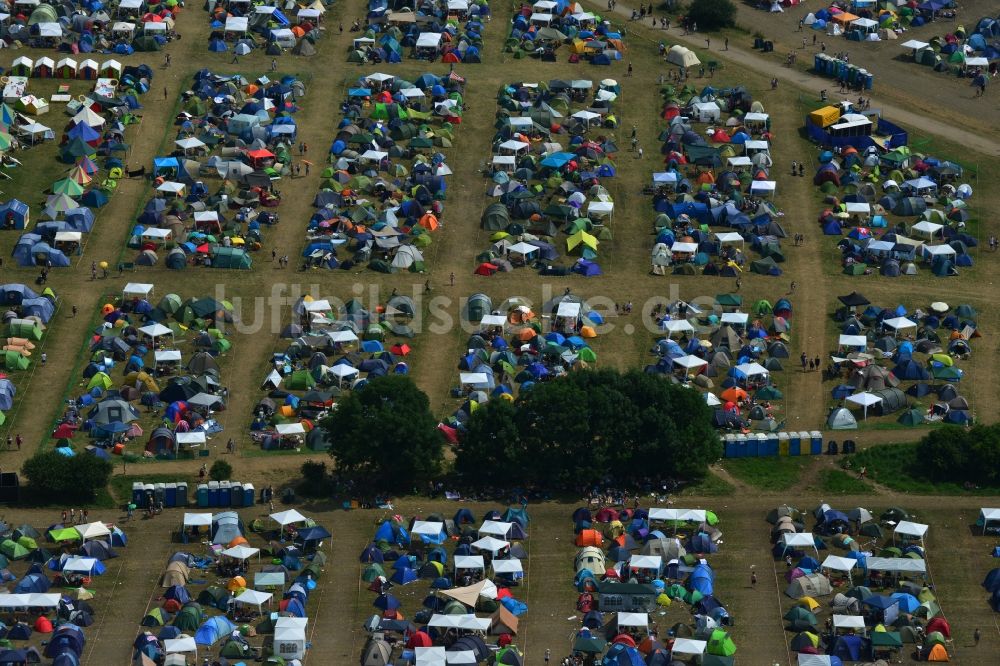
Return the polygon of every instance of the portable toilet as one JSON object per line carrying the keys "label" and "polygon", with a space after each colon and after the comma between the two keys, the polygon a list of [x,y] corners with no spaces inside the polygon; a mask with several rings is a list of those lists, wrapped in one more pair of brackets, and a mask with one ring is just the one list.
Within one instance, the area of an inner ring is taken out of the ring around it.
{"label": "portable toilet", "polygon": [[778,433],[772,432],[766,434],[766,442],[764,455],[771,456],[777,456],[779,453],[779,438]]}
{"label": "portable toilet", "polygon": [[218,506],[223,507],[231,507],[231,482],[227,480],[219,481],[218,502],[219,502]]}
{"label": "portable toilet", "polygon": [[801,451],[801,434],[797,431],[789,432],[789,446],[788,455],[793,456],[799,456]]}
{"label": "portable toilet", "polygon": [[242,488],[244,497],[243,501],[245,507],[250,507],[254,506],[255,500],[255,491],[254,486],[250,483],[245,483]]}
{"label": "portable toilet", "polygon": [[[772,455],[770,447],[771,441],[771,433],[757,433],[758,445],[758,451],[757,455],[761,457]],[[774,442],[774,449],[777,450],[777,440],[775,435]]]}
{"label": "portable toilet", "polygon": [[145,483],[143,487],[143,495],[144,501],[140,506],[146,507],[145,501],[145,497],[146,498],[152,495],[155,500],[155,488],[154,484],[150,483]]}
{"label": "portable toilet", "polygon": [[177,506],[176,500],[177,500],[177,482],[170,482],[165,484],[165,505],[172,508]]}
{"label": "portable toilet", "polygon": [[219,482],[213,480],[208,483],[208,503],[209,507],[219,507]]}
{"label": "portable toilet", "polygon": [[242,488],[242,484],[237,481],[232,481],[230,484],[230,506],[235,507],[244,507],[244,501]]}
{"label": "portable toilet", "polygon": [[810,431],[811,451],[811,455],[821,455],[823,451],[823,437],[821,431]]}
{"label": "portable toilet", "polygon": [[811,444],[811,437],[809,431],[802,431],[798,433],[800,441],[800,455],[812,455]]}
{"label": "portable toilet", "polygon": [[209,492],[207,484],[199,484],[197,487],[197,506],[200,508],[204,508],[209,507]]}
{"label": "portable toilet", "polygon": [[144,495],[144,485],[141,481],[139,482],[133,482],[132,487],[132,503],[138,506],[142,506],[143,499]]}
{"label": "portable toilet", "polygon": [[740,458],[748,456],[748,449],[747,438],[745,434],[740,433],[735,435],[736,453],[736,457]]}
{"label": "portable toilet", "polygon": [[747,440],[746,457],[757,457],[760,455],[759,450],[759,444],[760,440],[758,439],[757,434],[751,434],[747,436]]}
{"label": "portable toilet", "polygon": [[165,506],[165,483],[155,483],[154,486],[154,494],[155,500],[158,504],[162,502]]}
{"label": "portable toilet", "polygon": [[778,454],[780,456],[789,456],[789,433],[785,432],[781,432],[777,434]]}
{"label": "portable toilet", "polygon": [[723,438],[724,442],[724,457],[729,458],[736,458],[736,439],[735,435],[730,433]]}
{"label": "portable toilet", "polygon": [[188,486],[187,482],[177,482],[177,493],[176,506],[186,508],[188,504]]}

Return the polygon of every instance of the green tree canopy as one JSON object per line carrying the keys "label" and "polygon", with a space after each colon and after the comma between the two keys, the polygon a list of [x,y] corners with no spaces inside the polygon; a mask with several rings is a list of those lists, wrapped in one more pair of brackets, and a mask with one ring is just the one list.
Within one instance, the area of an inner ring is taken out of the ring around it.
{"label": "green tree canopy", "polygon": [[68,457],[54,451],[48,451],[31,456],[24,464],[22,470],[30,488],[39,498],[49,499],[53,502],[72,501],[88,502],[94,499],[97,491],[108,484],[112,471],[112,463],[92,455],[80,455]]}
{"label": "green tree canopy", "polygon": [[330,453],[340,471],[371,487],[399,491],[408,491],[439,474],[443,455],[443,438],[437,427],[437,420],[431,413],[427,396],[406,375],[389,375],[374,379],[341,400],[336,409],[319,425],[326,430],[331,444]]}
{"label": "green tree canopy", "polygon": [[977,425],[967,430],[963,428],[954,426],[935,429],[922,438],[917,447],[918,468],[915,473],[932,481],[969,482],[984,486],[1000,486],[1000,424],[987,425]]}
{"label": "green tree canopy", "polygon": [[711,31],[735,25],[736,7],[730,0],[692,0],[687,11],[687,16],[697,27],[699,31]]}
{"label": "green tree canopy", "polygon": [[233,468],[226,460],[219,459],[214,462],[209,470],[209,475],[211,479],[217,481],[230,480],[232,477]]}
{"label": "green tree canopy", "polygon": [[573,488],[598,481],[609,475],[621,482],[657,476],[691,479],[703,477],[708,464],[721,456],[721,443],[711,424],[711,412],[698,393],[636,370],[623,374],[611,370],[575,372],[556,380],[536,385],[512,403],[494,399],[473,412],[456,458],[456,468],[469,483],[495,483],[506,474],[512,482],[537,484],[549,488]]}

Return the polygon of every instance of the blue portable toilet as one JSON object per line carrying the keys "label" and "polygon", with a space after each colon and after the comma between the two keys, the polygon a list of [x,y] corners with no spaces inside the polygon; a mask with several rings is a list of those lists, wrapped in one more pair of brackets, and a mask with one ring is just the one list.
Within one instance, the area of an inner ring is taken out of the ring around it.
{"label": "blue portable toilet", "polygon": [[200,508],[204,508],[209,507],[209,492],[207,484],[199,484],[197,488],[197,506]]}
{"label": "blue portable toilet", "polygon": [[132,487],[132,502],[138,506],[142,506],[143,499],[144,493],[143,489],[144,485],[142,482],[133,482]]}
{"label": "blue portable toilet", "polygon": [[811,437],[809,432],[805,431],[802,431],[798,433],[801,442],[800,447],[800,455],[812,455],[811,442]]}
{"label": "blue portable toilet", "polygon": [[745,434],[740,433],[735,435],[736,453],[736,457],[740,458],[748,456],[748,451],[747,438]]}
{"label": "blue portable toilet", "polygon": [[817,431],[810,431],[811,448],[811,455],[821,455],[823,450],[823,437],[821,432]]}
{"label": "blue portable toilet", "polygon": [[242,488],[242,484],[237,481],[232,481],[230,484],[230,506],[235,507],[244,507],[244,502]]}
{"label": "blue portable toilet", "polygon": [[777,452],[779,456],[789,456],[789,434],[786,432],[780,432],[777,436]]}
{"label": "blue portable toilet", "polygon": [[733,458],[737,457],[737,453],[736,436],[733,434],[727,434],[724,438],[724,457],[729,458]]}
{"label": "blue portable toilet", "polygon": [[177,482],[177,493],[176,506],[186,508],[188,504],[188,486],[187,482]]}
{"label": "blue portable toilet", "polygon": [[788,455],[793,456],[799,456],[801,449],[801,437],[799,432],[795,431],[789,433]]}
{"label": "blue portable toilet", "polygon": [[255,500],[255,491],[254,486],[250,483],[243,484],[244,506],[250,507],[254,506]]}
{"label": "blue portable toilet", "polygon": [[176,506],[177,486],[176,482],[165,483],[165,505],[172,508]]}
{"label": "blue portable toilet", "polygon": [[208,483],[208,507],[219,507],[219,482],[213,480]]}
{"label": "blue portable toilet", "polygon": [[219,481],[219,486],[218,497],[219,507],[231,507],[231,482],[227,480]]}
{"label": "blue portable toilet", "polygon": [[759,440],[756,434],[747,435],[747,440],[746,457],[757,457],[760,455],[759,450]]}
{"label": "blue portable toilet", "polygon": [[779,438],[777,433],[766,433],[765,455],[770,456],[777,456],[779,453]]}

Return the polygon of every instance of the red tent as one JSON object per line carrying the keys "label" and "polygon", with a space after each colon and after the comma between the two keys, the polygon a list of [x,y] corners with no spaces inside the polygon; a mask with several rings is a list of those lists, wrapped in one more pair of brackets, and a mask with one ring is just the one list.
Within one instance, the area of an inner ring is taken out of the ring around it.
{"label": "red tent", "polygon": [[39,616],[34,623],[33,628],[35,632],[48,634],[53,632],[53,626],[50,620],[44,616]]}
{"label": "red tent", "polygon": [[498,271],[498,267],[496,265],[485,262],[480,264],[474,272],[475,274],[485,276],[492,276]]}

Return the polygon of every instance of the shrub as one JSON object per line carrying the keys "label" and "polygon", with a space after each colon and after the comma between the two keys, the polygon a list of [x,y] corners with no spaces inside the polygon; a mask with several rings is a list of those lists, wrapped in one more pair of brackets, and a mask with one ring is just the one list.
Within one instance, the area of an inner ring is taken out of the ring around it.
{"label": "shrub", "polygon": [[232,475],[232,466],[226,461],[219,459],[213,463],[209,471],[209,475],[212,480],[218,481],[229,480]]}

